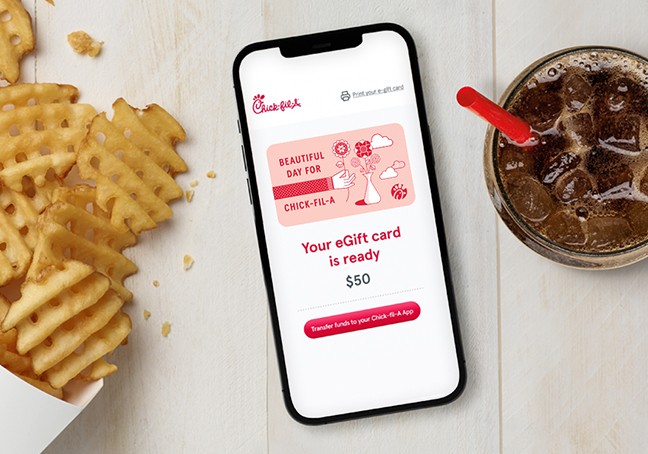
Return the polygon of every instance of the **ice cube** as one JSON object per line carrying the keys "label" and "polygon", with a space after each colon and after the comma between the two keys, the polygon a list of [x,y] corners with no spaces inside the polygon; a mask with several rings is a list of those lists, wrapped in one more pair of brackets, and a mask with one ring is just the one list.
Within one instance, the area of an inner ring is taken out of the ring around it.
{"label": "ice cube", "polygon": [[627,215],[626,217],[634,233],[639,236],[644,237],[648,236],[648,203],[642,202],[632,202],[627,210]]}
{"label": "ice cube", "polygon": [[581,109],[590,98],[592,96],[593,90],[590,84],[579,74],[574,74],[567,79],[563,87],[563,100],[568,109],[572,111],[577,111]]}
{"label": "ice cube", "polygon": [[624,77],[610,80],[605,86],[604,101],[609,111],[614,112],[618,112],[622,110],[627,110],[631,109],[633,100],[638,100],[638,92],[639,88],[636,83],[629,79]]}
{"label": "ice cube", "polygon": [[539,222],[544,220],[551,212],[554,206],[551,197],[542,184],[533,178],[524,176],[525,177],[516,178],[508,182],[508,193],[509,199],[517,212],[526,219],[533,222]]}
{"label": "ice cube", "polygon": [[500,157],[500,169],[507,174],[523,173],[530,174],[534,173],[535,163],[534,153],[530,150],[508,145],[502,151]]}
{"label": "ice cube", "polygon": [[586,168],[592,175],[599,175],[607,173],[612,168],[619,165],[621,156],[614,152],[599,146],[596,146],[587,153],[585,161]]}
{"label": "ice cube", "polygon": [[620,198],[629,193],[632,189],[633,173],[629,166],[623,164],[619,164],[608,169],[608,171],[597,176],[596,181],[598,191],[602,199],[616,198]]}
{"label": "ice cube", "polygon": [[584,245],[586,240],[581,223],[574,214],[562,211],[559,211],[548,217],[545,222],[546,228],[546,233],[549,239],[564,246],[580,246]]}
{"label": "ice cube", "polygon": [[535,88],[524,93],[519,102],[516,112],[513,113],[520,116],[538,131],[545,131],[550,128],[553,127],[563,108],[563,102],[560,96],[556,92],[542,91],[545,88]]}
{"label": "ice cube", "polygon": [[633,234],[629,224],[625,219],[618,217],[596,217],[587,220],[587,239],[586,244],[593,249],[602,250],[607,250],[617,248]]}
{"label": "ice cube", "polygon": [[546,184],[552,184],[559,177],[567,171],[573,169],[580,163],[581,159],[576,155],[570,152],[566,152],[558,156],[549,162],[549,164],[543,169],[542,178],[542,182]]}
{"label": "ice cube", "polygon": [[573,140],[581,147],[593,145],[595,138],[594,129],[591,115],[587,113],[578,113],[561,119],[560,129],[562,133]]}
{"label": "ice cube", "polygon": [[576,169],[566,173],[560,178],[558,180],[555,187],[555,193],[559,200],[565,203],[569,203],[582,198],[591,193],[592,189],[592,182],[590,176],[584,171],[580,169]]}
{"label": "ice cube", "polygon": [[599,145],[609,150],[624,154],[631,154],[640,150],[639,133],[640,135],[640,118],[637,116],[616,116],[612,117],[602,118],[599,125],[598,140]]}
{"label": "ice cube", "polygon": [[566,149],[568,148],[569,144],[566,138],[561,134],[557,133],[550,134],[546,133],[541,135],[539,138],[539,143],[531,149],[538,163],[537,166],[540,170],[549,165],[550,161],[554,159]]}

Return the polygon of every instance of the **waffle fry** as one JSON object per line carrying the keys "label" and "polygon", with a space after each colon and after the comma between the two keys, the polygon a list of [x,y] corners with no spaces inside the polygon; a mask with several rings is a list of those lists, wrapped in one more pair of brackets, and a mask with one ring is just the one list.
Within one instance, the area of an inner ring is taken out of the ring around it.
{"label": "waffle fry", "polygon": [[40,187],[36,186],[31,178],[25,177],[22,182],[23,188],[22,194],[26,196],[34,209],[39,213],[42,213],[52,202],[52,197],[54,192],[57,188],[61,187],[63,183],[61,179],[55,178],[52,180],[46,179],[45,183]]}
{"label": "waffle fry", "polygon": [[86,132],[86,127],[97,113],[91,105],[64,103],[61,104],[44,104],[17,108],[7,111],[0,111],[0,131],[8,131],[9,135],[0,135],[0,179],[4,185],[15,191],[26,191],[22,180],[28,176],[37,187],[41,187],[48,181],[64,177],[76,161],[76,151]]}
{"label": "waffle fry", "polygon": [[20,355],[16,350],[17,331],[13,329],[5,333],[0,334],[0,365],[4,367],[15,374],[29,373],[31,370],[31,359],[27,356]]}
{"label": "waffle fry", "polygon": [[29,316],[17,323],[18,336],[16,344],[16,350],[25,354],[41,343],[60,326],[72,317],[95,304],[109,289],[109,281],[103,276],[97,273],[92,273],[73,287],[62,290],[58,295],[40,306]]}
{"label": "waffle fry", "polygon": [[5,345],[0,345],[0,364],[8,370],[15,374],[20,374],[25,372],[29,372],[31,362],[30,361],[29,357],[22,356],[14,352],[11,352]]}
{"label": "waffle fry", "polygon": [[21,276],[25,273],[31,261],[31,252],[21,233],[12,223],[8,214],[4,211],[0,211],[0,285],[4,285],[12,280]]}
{"label": "waffle fry", "polygon": [[[38,379],[32,370],[32,364],[29,356],[21,355],[16,351],[17,339],[17,329],[12,329],[4,333],[0,333],[0,366],[4,367],[26,382],[51,395],[60,399],[64,397],[61,389],[55,389],[48,383]],[[0,295],[0,319],[4,318],[9,309],[10,304],[5,298]]]}
{"label": "waffle fry", "polygon": [[0,188],[0,256],[0,285],[4,285],[15,279],[22,277],[31,261],[31,256],[38,237],[37,223],[40,206],[48,202],[36,199],[36,192],[33,193],[35,198],[30,198],[24,194],[16,192],[6,188]]}
{"label": "waffle fry", "polygon": [[78,91],[76,87],[70,85],[47,83],[23,83],[0,88],[0,110],[7,111],[17,108],[52,103],[56,104],[61,103],[76,103],[78,96]]}
{"label": "waffle fry", "polygon": [[76,315],[65,322],[47,337],[46,341],[33,348],[30,352],[34,372],[40,374],[52,367],[71,354],[93,334],[105,326],[121,308],[124,302],[114,291],[108,291],[94,304]]}
{"label": "waffle fry", "polygon": [[3,78],[11,83],[17,82],[20,74],[20,61],[25,54],[33,50],[34,46],[34,38],[31,25],[31,17],[24,8],[19,0],[0,0],[0,12],[7,20],[0,22],[2,33],[4,39],[0,40],[0,72],[2,72]]}
{"label": "waffle fry", "polygon": [[[92,107],[75,103],[79,93],[73,86],[50,84],[21,84],[0,89],[0,132],[0,140],[0,285],[25,276],[19,299],[11,304],[0,298],[0,364],[39,389],[61,398],[61,388],[71,380],[96,380],[114,373],[118,368],[103,357],[127,340],[132,323],[121,307],[133,296],[123,283],[125,278],[137,271],[136,265],[122,254],[122,250],[135,244],[137,233],[152,228],[172,215],[168,202],[183,196],[184,192],[174,180],[176,174],[187,170],[186,164],[175,152],[174,145],[185,138],[184,129],[165,111],[155,104],[144,110],[134,109],[121,99],[115,102],[113,119],[109,121],[104,114],[97,115]],[[96,186],[80,185],[66,188],[62,180],[76,161],[81,178],[95,180]]]}
{"label": "waffle fry", "polygon": [[175,143],[185,138],[184,129],[167,113],[157,105],[150,106],[145,110],[135,110],[120,98],[113,105],[115,113],[111,123],[103,113],[94,118],[86,138],[80,147],[77,164],[82,178],[96,180],[97,202],[102,209],[111,213],[111,223],[122,232],[129,228],[136,234],[156,227],[158,223],[171,217],[172,211],[167,202],[182,197],[183,191],[173,178],[174,174],[186,170],[186,165],[173,148]]}
{"label": "waffle fry", "polygon": [[62,289],[67,289],[72,287],[92,274],[95,270],[90,266],[77,261],[67,261],[62,264],[60,270],[55,266],[50,266],[41,271],[38,276],[26,280],[21,289],[21,298],[12,303],[2,323],[1,328],[5,332],[14,327],[22,320],[30,316],[33,312],[59,295]]}
{"label": "waffle fry", "polygon": [[37,228],[37,222],[40,211],[37,209],[38,205],[25,195],[5,188],[0,188],[0,210],[4,212],[15,229],[20,233],[25,244],[31,251],[35,246],[38,235]]}
{"label": "waffle fry", "polygon": [[[4,367],[15,374],[31,373],[31,361],[29,357],[18,354],[16,349],[17,333],[15,328],[4,333],[0,333],[0,366]],[[8,311],[10,306],[9,302],[4,297],[0,296],[0,318],[4,317]]]}
{"label": "waffle fry", "polygon": [[165,110],[157,104],[148,105],[144,110],[134,108],[126,103],[125,99],[121,98],[113,103],[114,115],[112,122],[116,128],[136,146],[143,150],[145,154],[149,155],[153,161],[172,175],[187,172],[187,165],[175,151],[173,147],[186,139],[186,133],[180,124]]}
{"label": "waffle fry", "polygon": [[[85,133],[87,125],[96,112],[91,106],[74,104],[78,96],[78,91],[70,85],[44,84],[20,84],[0,89],[0,130],[7,133],[0,135],[0,179],[6,188],[0,193],[0,204],[10,216],[10,220],[21,234],[28,249],[33,251],[36,236],[35,219],[51,202],[54,189],[63,185],[62,178],[76,161],[76,150]],[[29,260],[23,250],[19,257],[11,257],[9,262],[0,260],[0,285],[24,274],[23,263]],[[17,215],[13,215],[12,210],[16,210]]]}
{"label": "waffle fry", "polygon": [[5,211],[0,214],[0,285],[4,285],[12,280],[23,276],[29,264],[37,237],[36,218],[50,204],[53,190],[62,185],[61,177],[67,173],[76,160],[75,148],[85,135],[85,128],[96,111],[91,106],[72,104],[79,97],[76,88],[68,85],[44,84],[21,84],[0,88],[0,131],[7,131],[0,135],[0,179],[5,187],[0,189],[0,207]]}
{"label": "waffle fry", "polygon": [[23,285],[21,297],[7,308],[6,301],[0,311],[6,312],[2,326],[4,333],[0,335],[0,364],[7,364],[12,372],[48,382],[54,388],[61,388],[70,380],[83,372],[82,379],[105,376],[115,371],[117,367],[106,362],[102,357],[113,350],[125,340],[131,328],[130,318],[120,310],[125,302],[116,292],[110,289],[109,279],[96,271],[90,266],[79,261],[69,260],[43,269],[35,279],[28,278]]}
{"label": "waffle fry", "polygon": [[123,342],[131,331],[132,326],[130,318],[125,313],[121,311],[114,315],[107,325],[92,335],[79,347],[78,352],[76,351],[43,374],[43,377],[55,388],[60,388],[82,372],[86,368],[105,355],[111,352]]}
{"label": "waffle fry", "polygon": [[0,295],[0,319],[3,319],[8,311],[10,307],[10,304],[8,300],[1,294]]}
{"label": "waffle fry", "polygon": [[120,252],[125,248],[136,243],[136,237],[131,232],[120,232],[109,222],[109,215],[94,203],[96,190],[86,185],[79,185],[74,188],[61,188],[54,193],[55,203],[45,211],[39,222],[40,236],[33,264],[29,272],[29,277],[34,277],[44,268],[52,264],[59,264],[68,257],[90,264],[110,279],[112,288],[126,301],[132,300],[132,294],[123,284],[124,279],[137,271],[137,266]]}
{"label": "waffle fry", "polygon": [[92,364],[79,374],[78,378],[84,381],[92,381],[100,379],[110,375],[117,371],[117,366],[108,362],[104,358],[100,358]]}
{"label": "waffle fry", "polygon": [[[173,215],[168,203],[185,195],[173,178],[178,173],[187,171],[187,166],[175,150],[175,145],[187,137],[179,123],[161,107],[152,105],[143,110],[135,109],[119,98],[113,105],[114,115],[110,121],[91,106],[77,103],[78,90],[70,85],[46,84],[18,84],[0,88],[0,286],[9,285],[21,289],[20,296],[11,305],[0,293],[0,364],[28,383],[58,398],[63,398],[62,388],[71,380],[96,380],[114,373],[118,368],[103,357],[125,342],[131,329],[131,320],[123,311],[124,302],[132,299],[132,294],[124,285],[124,279],[138,270],[136,265],[121,253],[136,242],[136,233],[153,228]],[[0,25],[5,37],[0,44],[0,75],[12,84],[19,78],[21,58],[34,47],[31,19],[19,0],[0,0]],[[92,57],[100,51],[101,43],[94,43],[85,33],[70,34],[69,40],[76,48],[84,47]],[[95,181],[96,186],[65,187],[64,179],[76,162],[81,177]]]}

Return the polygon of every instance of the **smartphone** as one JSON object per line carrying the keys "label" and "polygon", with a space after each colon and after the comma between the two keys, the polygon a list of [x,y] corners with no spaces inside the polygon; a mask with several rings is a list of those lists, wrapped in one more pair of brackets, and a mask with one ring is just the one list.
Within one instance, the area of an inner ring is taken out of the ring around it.
{"label": "smartphone", "polygon": [[373,25],[256,43],[245,47],[236,57],[233,71],[248,188],[254,215],[286,407],[293,418],[304,424],[317,424],[448,403],[462,393],[466,378],[432,152],[414,43],[408,31],[394,23]]}

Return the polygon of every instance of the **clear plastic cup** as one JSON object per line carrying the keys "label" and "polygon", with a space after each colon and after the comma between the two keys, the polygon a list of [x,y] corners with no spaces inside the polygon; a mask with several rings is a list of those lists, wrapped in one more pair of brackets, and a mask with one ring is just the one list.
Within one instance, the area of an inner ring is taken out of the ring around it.
{"label": "clear plastic cup", "polygon": [[[484,165],[486,185],[493,204],[507,227],[527,246],[543,256],[561,264],[577,268],[606,269],[621,267],[638,261],[648,256],[648,143],[642,143],[640,135],[648,139],[648,109],[637,115],[632,93],[642,93],[636,100],[643,100],[644,93],[648,96],[648,59],[626,50],[600,46],[567,48],[546,56],[529,65],[506,89],[498,104],[507,109],[518,109],[518,115],[531,124],[541,140],[565,143],[565,148],[544,146],[546,154],[539,154],[538,148],[521,149],[519,162],[506,162],[501,150],[509,148],[509,141],[490,125],[487,131],[484,149]],[[624,91],[623,72],[617,72],[613,77],[600,82],[596,79],[618,65],[619,70],[632,72],[632,92]],[[533,90],[545,82],[562,88],[546,98],[533,99]],[[586,98],[587,85],[597,94],[597,83],[606,83],[604,95]],[[587,112],[591,120],[594,138],[582,133],[578,121],[587,125]],[[561,97],[563,105],[556,118],[555,94]],[[571,66],[588,84],[584,84],[569,72]],[[606,132],[618,123],[624,128],[619,132]],[[568,128],[571,123],[576,124],[575,134]],[[556,81],[561,77],[566,77],[560,84]],[[547,193],[553,202],[548,204]],[[637,91],[635,81],[642,91]],[[597,115],[600,121],[592,120]]]}

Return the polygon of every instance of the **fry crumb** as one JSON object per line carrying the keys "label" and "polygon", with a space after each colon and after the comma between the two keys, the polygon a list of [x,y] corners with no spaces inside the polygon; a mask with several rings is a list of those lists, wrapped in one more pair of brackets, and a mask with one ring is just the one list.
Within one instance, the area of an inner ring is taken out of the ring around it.
{"label": "fry crumb", "polygon": [[167,321],[165,321],[162,325],[161,329],[161,333],[163,337],[167,337],[169,334],[171,330],[171,324]]}
{"label": "fry crumb", "polygon": [[151,316],[151,312],[145,309],[143,312],[143,316],[145,320],[148,320]]}
{"label": "fry crumb", "polygon": [[53,6],[55,6],[54,0],[45,0]]}
{"label": "fry crumb", "polygon": [[97,42],[84,31],[76,31],[68,34],[67,39],[69,44],[76,53],[89,55],[91,57],[96,57],[100,52],[104,41]]}
{"label": "fry crumb", "polygon": [[193,266],[194,262],[193,258],[192,257],[188,255],[184,255],[183,262],[185,272],[186,271],[190,269]]}
{"label": "fry crumb", "polygon": [[216,178],[216,173],[212,170],[211,170],[207,172],[206,176],[211,179]]}
{"label": "fry crumb", "polygon": [[187,202],[191,202],[193,198],[194,194],[194,191],[192,190],[186,190],[185,193],[185,197]]}
{"label": "fry crumb", "polygon": [[154,280],[152,284],[153,284],[154,287],[159,287],[160,283],[158,282],[160,281]]}
{"label": "fry crumb", "polygon": [[194,180],[190,182],[189,185],[193,188],[197,187],[199,183],[197,180]]}

